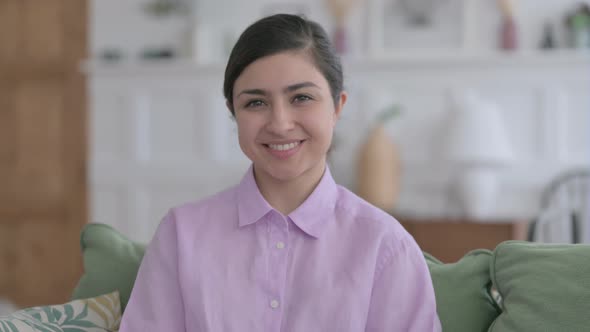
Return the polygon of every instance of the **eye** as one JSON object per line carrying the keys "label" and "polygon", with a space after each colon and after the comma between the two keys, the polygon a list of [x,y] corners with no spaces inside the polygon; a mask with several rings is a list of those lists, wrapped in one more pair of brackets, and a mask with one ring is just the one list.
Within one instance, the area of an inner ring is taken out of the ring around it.
{"label": "eye", "polygon": [[298,103],[306,102],[307,101],[312,100],[311,96],[300,94],[298,95],[297,95],[293,98],[293,102]]}
{"label": "eye", "polygon": [[251,100],[246,103],[245,108],[255,108],[260,107],[265,105],[265,103],[261,100],[257,99],[255,100]]}

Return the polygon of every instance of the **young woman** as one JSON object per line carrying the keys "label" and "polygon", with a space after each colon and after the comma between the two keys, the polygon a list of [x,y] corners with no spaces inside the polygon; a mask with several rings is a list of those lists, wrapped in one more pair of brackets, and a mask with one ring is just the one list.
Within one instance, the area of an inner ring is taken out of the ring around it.
{"label": "young woman", "polygon": [[230,55],[225,74],[224,92],[228,108],[237,122],[240,148],[253,163],[238,185],[208,198],[172,209],[161,223],[143,259],[132,294],[122,321],[120,332],[169,331],[290,331],[297,332],[420,331],[440,331],[432,282],[421,251],[413,239],[395,219],[335,183],[326,162],[334,128],[346,102],[341,65],[324,30],[316,23],[294,15],[274,15],[257,21],[243,32]]}

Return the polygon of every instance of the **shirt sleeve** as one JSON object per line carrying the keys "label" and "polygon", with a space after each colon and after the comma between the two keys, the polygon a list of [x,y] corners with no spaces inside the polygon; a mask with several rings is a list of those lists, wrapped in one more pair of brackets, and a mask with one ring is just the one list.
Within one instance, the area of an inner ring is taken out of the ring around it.
{"label": "shirt sleeve", "polygon": [[442,331],[436,308],[435,295],[429,271],[421,251],[413,239],[411,238],[401,242],[397,246],[386,249],[385,258],[377,268],[370,305],[366,331],[371,332],[399,331],[438,332]]}
{"label": "shirt sleeve", "polygon": [[174,332],[185,332],[184,307],[179,282],[177,244],[177,235],[176,224],[173,215],[170,211],[160,225],[147,249],[139,269],[137,277],[128,303],[123,316],[119,332],[169,331]]}

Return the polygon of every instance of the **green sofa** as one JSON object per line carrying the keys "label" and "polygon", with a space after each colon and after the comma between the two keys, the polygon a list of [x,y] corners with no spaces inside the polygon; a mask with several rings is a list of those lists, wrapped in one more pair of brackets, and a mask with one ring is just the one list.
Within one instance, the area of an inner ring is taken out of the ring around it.
{"label": "green sofa", "polygon": [[[458,332],[501,331],[590,331],[590,245],[554,245],[509,241],[501,244],[493,251],[485,250],[474,250],[455,263],[445,265],[432,256],[425,254],[431,273],[436,294],[438,311],[444,331]],[[123,311],[128,300],[137,271],[145,249],[145,245],[132,242],[110,226],[102,224],[88,224],[82,232],[81,239],[85,271],[73,295],[74,299],[89,298],[119,290]]]}

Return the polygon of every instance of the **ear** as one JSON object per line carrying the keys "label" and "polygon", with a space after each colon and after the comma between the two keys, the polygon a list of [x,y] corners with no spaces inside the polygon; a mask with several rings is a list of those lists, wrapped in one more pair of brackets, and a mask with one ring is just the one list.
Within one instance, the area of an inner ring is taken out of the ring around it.
{"label": "ear", "polygon": [[342,91],[335,106],[334,118],[333,116],[334,121],[333,125],[335,126],[336,123],[340,116],[344,106],[347,100],[347,96],[348,96],[346,91]]}

